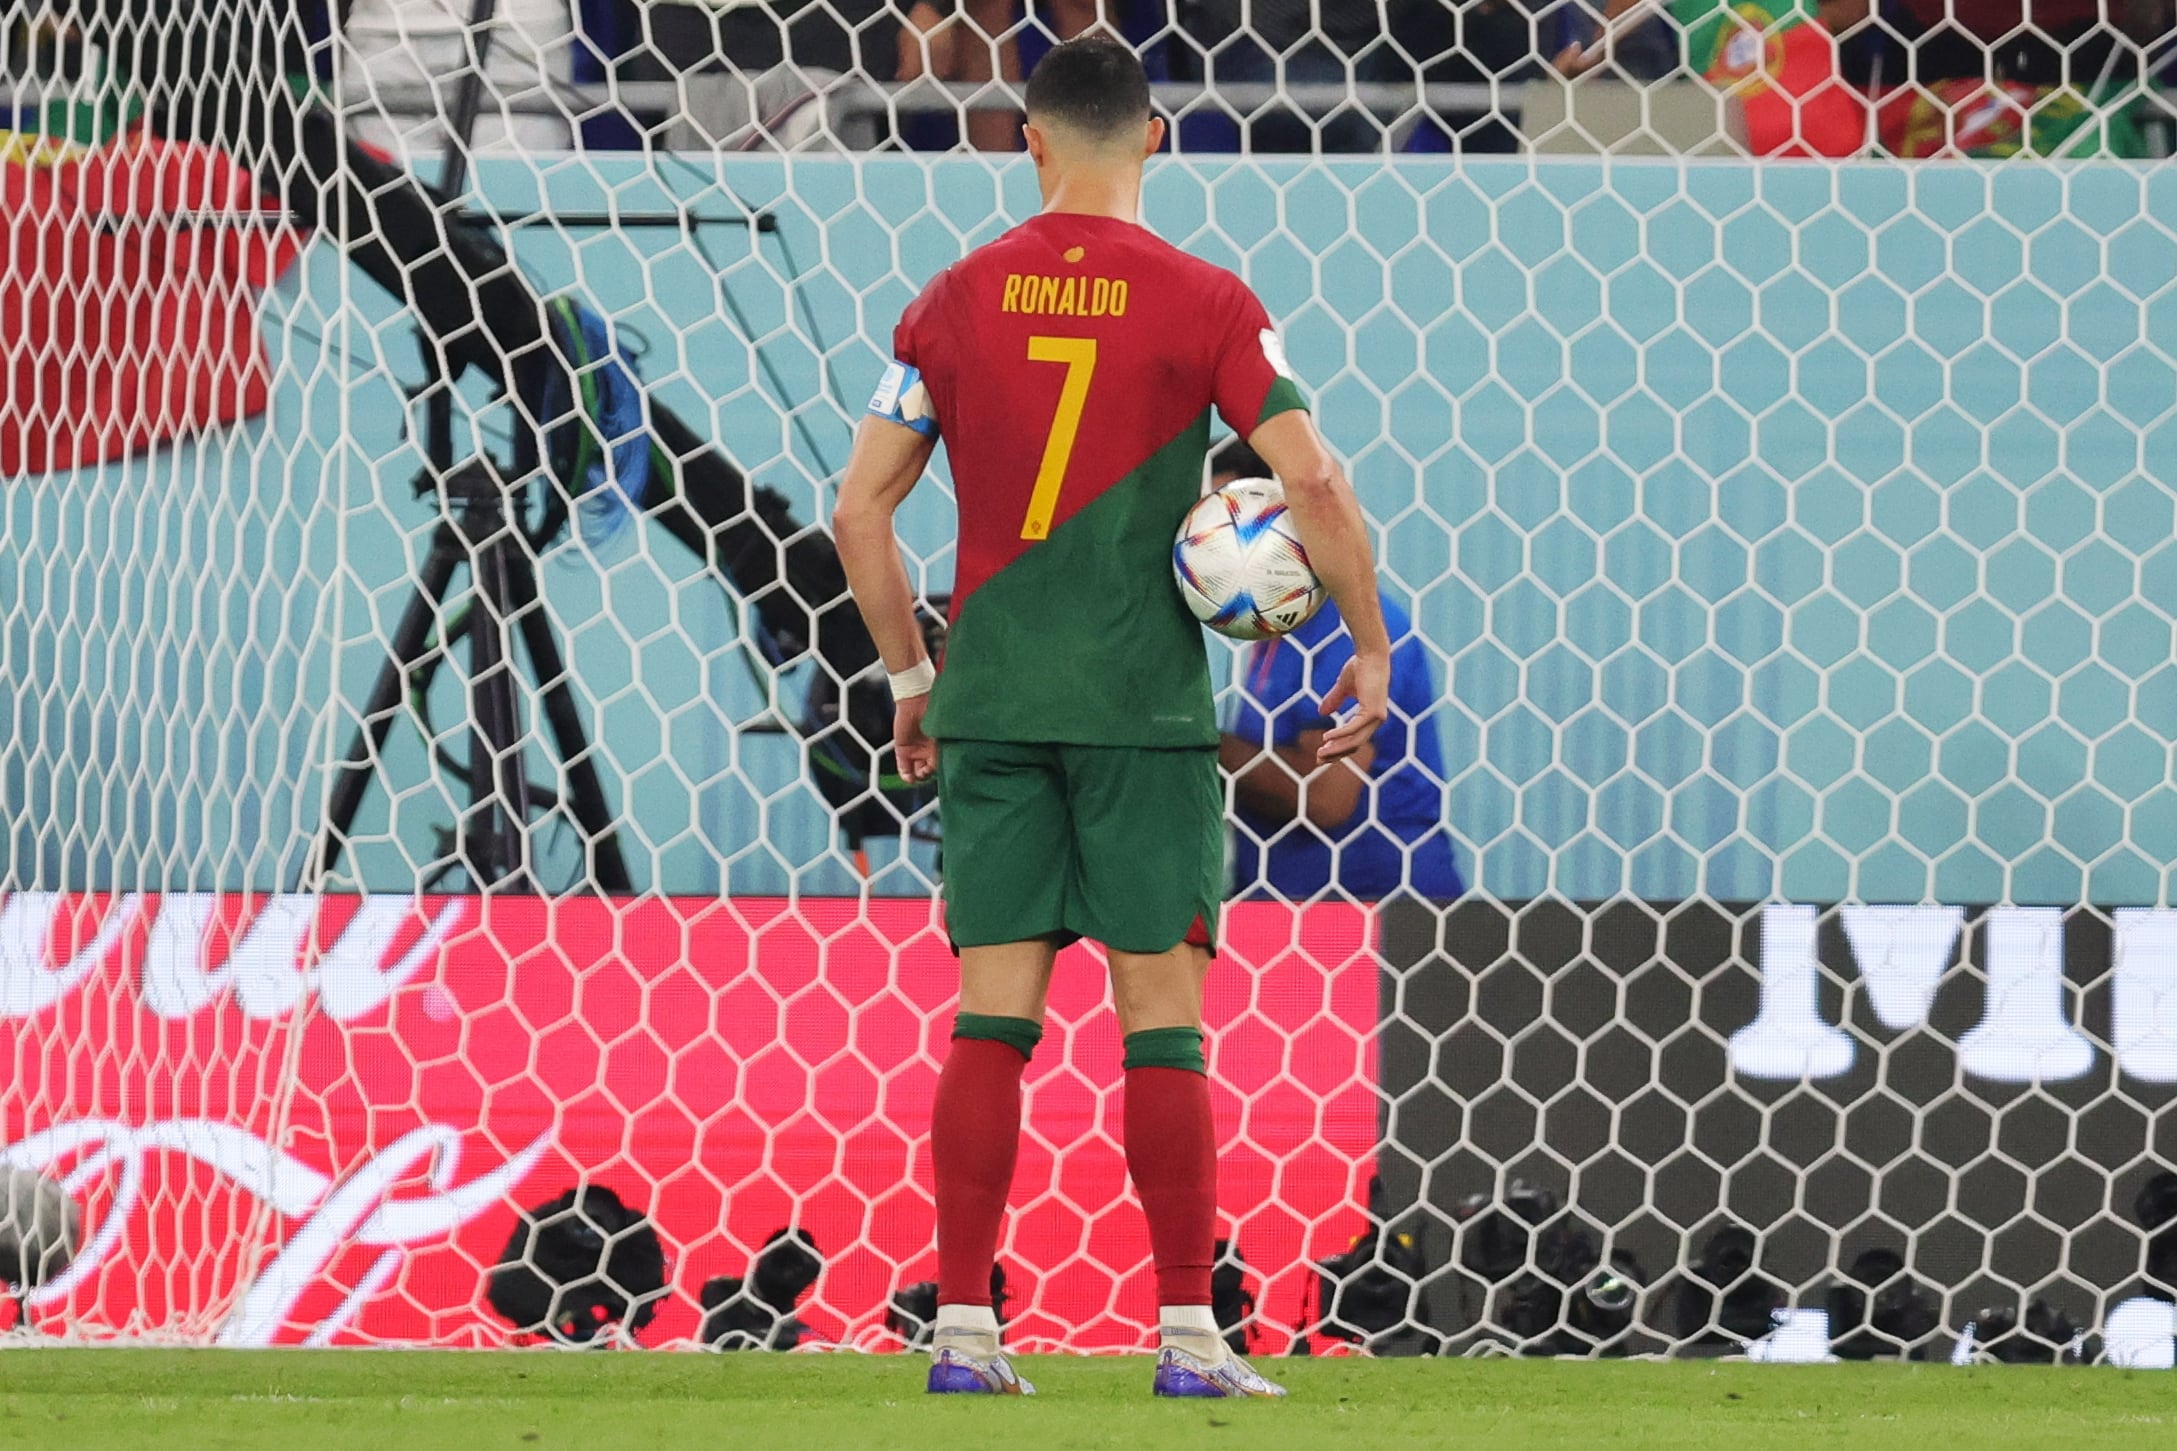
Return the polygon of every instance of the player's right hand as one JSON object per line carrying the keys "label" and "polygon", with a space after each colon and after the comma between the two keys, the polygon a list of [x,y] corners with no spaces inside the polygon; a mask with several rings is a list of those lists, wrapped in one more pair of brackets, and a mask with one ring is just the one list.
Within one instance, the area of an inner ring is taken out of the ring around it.
{"label": "player's right hand", "polygon": [[[1345,664],[1337,681],[1322,703],[1323,714],[1337,718],[1335,726],[1325,733],[1316,759],[1323,764],[1347,756],[1370,742],[1387,715],[1390,668],[1389,654],[1357,651]],[[1350,705],[1353,709],[1345,716],[1337,717],[1341,707]]]}
{"label": "player's right hand", "polygon": [[934,774],[937,762],[937,744],[924,730],[923,721],[929,699],[926,693],[898,702],[895,708],[894,743],[897,769],[902,778],[911,783],[922,783]]}

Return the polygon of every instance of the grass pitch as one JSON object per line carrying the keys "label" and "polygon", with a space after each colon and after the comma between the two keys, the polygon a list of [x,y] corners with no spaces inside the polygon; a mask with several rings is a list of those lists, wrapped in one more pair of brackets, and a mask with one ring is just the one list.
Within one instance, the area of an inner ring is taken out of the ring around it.
{"label": "grass pitch", "polygon": [[1043,1394],[1029,1401],[923,1397],[920,1360],[905,1357],[636,1354],[177,1351],[8,1349],[0,1352],[0,1448],[117,1448],[399,1448],[403,1451],[590,1451],[610,1447],[870,1448],[1027,1448],[1156,1447],[1391,1451],[1395,1448],[1655,1447],[1683,1451],[1793,1447],[1936,1450],[2177,1446],[2177,1375],[2085,1369],[1566,1363],[1542,1361],[1278,1361],[1264,1365],[1294,1392],[1286,1403],[1159,1403],[1148,1399],[1146,1358],[1039,1358],[1023,1364]]}

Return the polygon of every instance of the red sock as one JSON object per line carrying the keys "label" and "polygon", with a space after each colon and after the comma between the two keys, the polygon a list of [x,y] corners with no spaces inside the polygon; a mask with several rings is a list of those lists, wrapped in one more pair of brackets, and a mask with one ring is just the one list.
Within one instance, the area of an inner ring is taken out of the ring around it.
{"label": "red sock", "polygon": [[1208,1081],[1201,1072],[1167,1067],[1133,1067],[1125,1071],[1125,1146],[1129,1171],[1147,1217],[1161,1305],[1210,1305],[1216,1210],[1216,1146]]}
{"label": "red sock", "polygon": [[1027,1060],[1016,1047],[989,1039],[959,1038],[952,1040],[935,1097],[932,1138],[936,1191],[940,1305],[991,1305],[991,1273],[1017,1159],[1021,1122],[1021,1079]]}

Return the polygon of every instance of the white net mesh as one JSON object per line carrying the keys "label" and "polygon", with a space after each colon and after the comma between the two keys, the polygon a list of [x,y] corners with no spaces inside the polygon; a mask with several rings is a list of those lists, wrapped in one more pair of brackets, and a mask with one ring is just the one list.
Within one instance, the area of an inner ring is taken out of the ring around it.
{"label": "white net mesh", "polygon": [[[921,281],[1034,209],[1034,177],[1008,147],[1022,68],[1095,6],[585,5],[376,0],[323,9],[51,0],[8,32],[0,586],[0,1266],[39,1331],[240,1343],[911,1343],[930,1311],[929,1102],[952,1011],[929,803],[881,780],[885,693],[821,525],[857,410]],[[1261,1351],[1355,1342],[1379,1350],[2090,1355],[2168,1364],[2177,1252],[2169,1086],[2177,1080],[2177,544],[2177,182],[2117,158],[2167,151],[2155,6],[2015,25],[1920,7],[1106,4],[1147,54],[1181,154],[1151,172],[1150,222],[1261,294],[1376,524],[1386,599],[1412,622],[1404,707],[1346,823],[1281,822],[1235,800],[1238,877],[1210,1002],[1228,1266],[1219,1301]],[[1001,1264],[1017,1344],[1136,1346],[1152,1311],[1146,1240],[1117,1143],[1118,1032],[1083,948],[1061,965]],[[950,584],[952,512],[942,472],[901,517],[923,590]],[[1262,655],[1235,672],[1235,728],[1284,743]],[[2026,153],[2001,167],[1898,158]]]}

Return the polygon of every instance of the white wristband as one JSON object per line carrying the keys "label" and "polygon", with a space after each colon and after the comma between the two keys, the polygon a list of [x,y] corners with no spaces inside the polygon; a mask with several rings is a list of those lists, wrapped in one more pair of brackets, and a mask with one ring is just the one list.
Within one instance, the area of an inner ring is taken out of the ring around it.
{"label": "white wristband", "polygon": [[893,699],[897,702],[928,694],[934,685],[937,673],[933,663],[926,658],[905,670],[889,673],[890,686]]}

